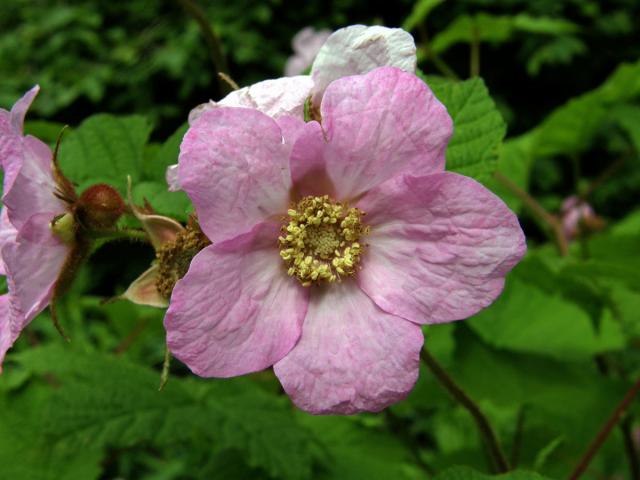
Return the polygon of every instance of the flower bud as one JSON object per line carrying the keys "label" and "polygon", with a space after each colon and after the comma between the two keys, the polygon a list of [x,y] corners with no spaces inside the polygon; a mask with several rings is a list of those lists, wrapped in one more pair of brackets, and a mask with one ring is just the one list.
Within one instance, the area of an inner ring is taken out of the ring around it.
{"label": "flower bud", "polygon": [[126,207],[125,202],[115,188],[106,184],[97,184],[86,189],[80,196],[76,205],[76,214],[79,221],[86,229],[94,230],[107,229],[113,227],[125,211]]}

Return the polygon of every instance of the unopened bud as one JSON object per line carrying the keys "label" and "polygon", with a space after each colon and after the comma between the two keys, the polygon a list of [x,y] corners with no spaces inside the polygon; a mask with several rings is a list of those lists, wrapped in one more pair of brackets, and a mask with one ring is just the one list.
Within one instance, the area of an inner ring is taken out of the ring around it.
{"label": "unopened bud", "polygon": [[105,184],[97,184],[88,188],[83,192],[78,200],[76,210],[76,214],[79,221],[85,228],[95,230],[112,228],[126,210],[126,206],[124,201],[116,189],[109,185]]}
{"label": "unopened bud", "polygon": [[50,227],[51,231],[63,242],[66,244],[71,244],[74,242],[76,231],[76,225],[74,217],[71,213],[66,213],[55,217],[51,222]]}

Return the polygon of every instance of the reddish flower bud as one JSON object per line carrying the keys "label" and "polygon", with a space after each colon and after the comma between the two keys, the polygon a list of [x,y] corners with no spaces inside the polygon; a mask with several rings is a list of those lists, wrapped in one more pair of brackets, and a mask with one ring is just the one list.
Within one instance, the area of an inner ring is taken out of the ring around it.
{"label": "reddish flower bud", "polygon": [[105,184],[97,184],[86,189],[80,196],[76,204],[76,215],[80,223],[86,228],[93,230],[107,229],[113,227],[126,209],[125,203],[121,196],[116,189],[109,185]]}

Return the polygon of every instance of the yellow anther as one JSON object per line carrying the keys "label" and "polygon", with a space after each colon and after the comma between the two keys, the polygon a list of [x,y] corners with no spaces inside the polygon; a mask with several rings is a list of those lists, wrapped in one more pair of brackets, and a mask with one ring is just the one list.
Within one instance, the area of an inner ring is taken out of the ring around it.
{"label": "yellow anther", "polygon": [[357,209],[333,201],[327,195],[318,197],[306,197],[288,211],[289,220],[282,228],[283,235],[278,238],[281,257],[288,267],[287,271],[288,275],[297,277],[303,286],[310,286],[314,283],[324,282],[329,283],[339,281],[343,277],[355,274],[362,252],[362,248],[358,241],[362,235],[368,233],[369,228],[360,221],[364,213]]}

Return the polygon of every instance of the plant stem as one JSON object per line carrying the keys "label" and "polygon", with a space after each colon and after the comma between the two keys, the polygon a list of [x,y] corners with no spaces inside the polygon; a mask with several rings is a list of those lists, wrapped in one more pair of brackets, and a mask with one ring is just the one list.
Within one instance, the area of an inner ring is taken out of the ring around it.
{"label": "plant stem", "polygon": [[529,210],[541,220],[548,225],[552,233],[551,237],[554,241],[561,256],[566,256],[568,253],[568,243],[560,221],[557,217],[547,211],[541,204],[525,191],[508,178],[499,172],[495,172],[493,177],[508,189],[522,201]]}
{"label": "plant stem", "polygon": [[422,49],[424,51],[426,58],[430,59],[436,68],[446,77],[452,80],[457,81],[461,80],[455,72],[435,51],[433,51],[430,45],[429,38],[426,26],[420,24],[419,31],[421,37]]}
{"label": "plant stem", "polygon": [[159,391],[162,391],[166,385],[168,381],[170,373],[170,369],[171,361],[172,356],[168,346],[168,344],[165,348],[165,352],[163,364],[160,381],[159,387]]}
{"label": "plant stem", "polygon": [[498,473],[504,473],[509,471],[510,467],[496,435],[487,418],[483,413],[478,406],[455,382],[446,372],[433,356],[424,348],[421,350],[421,359],[441,384],[450,394],[459,403],[471,414],[478,427],[486,445],[489,451],[495,467]]}
{"label": "plant stem", "polygon": [[636,447],[634,443],[632,431],[632,419],[629,414],[621,423],[620,428],[622,432],[627,456],[629,464],[630,474],[630,478],[633,480],[640,480],[640,453],[636,451]]}
{"label": "plant stem", "polygon": [[479,76],[480,70],[480,33],[477,25],[474,20],[471,31],[472,36],[470,46],[470,77],[475,77]]}
{"label": "plant stem", "polygon": [[216,76],[219,92],[221,97],[229,92],[229,87],[218,74],[219,72],[228,75],[228,68],[226,60],[224,56],[218,39],[208,19],[204,10],[199,6],[195,0],[177,0],[185,10],[197,23],[204,37],[208,47]]}
{"label": "plant stem", "polygon": [[640,377],[631,387],[627,392],[624,397],[601,428],[576,467],[570,475],[569,480],[577,480],[584,472],[597,452],[603,445],[611,431],[615,426],[640,390]]}
{"label": "plant stem", "polygon": [[521,447],[523,435],[525,416],[526,412],[525,407],[521,407],[518,413],[516,424],[516,428],[513,439],[510,458],[510,464],[512,468],[516,468],[519,461]]}

